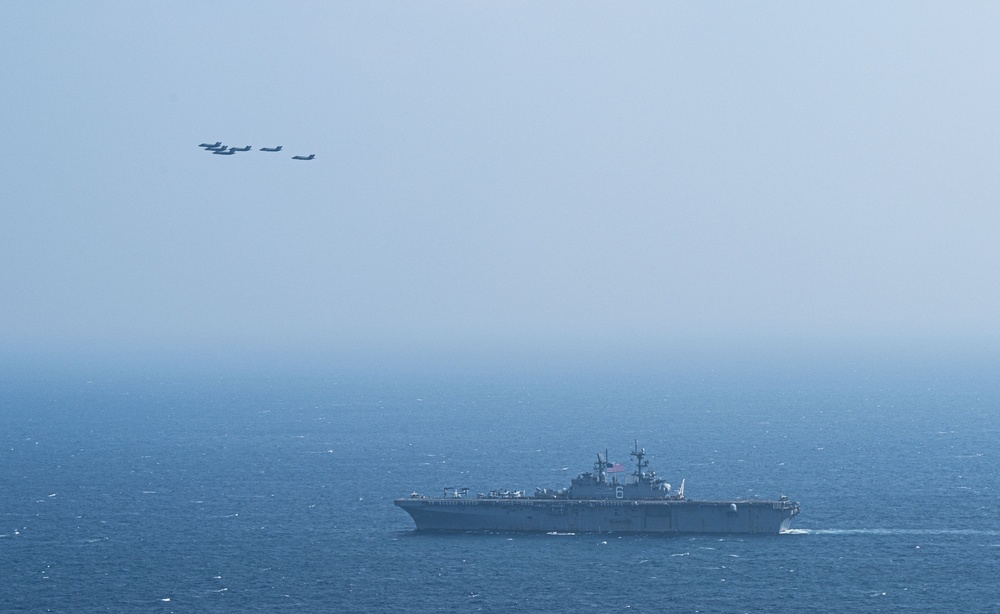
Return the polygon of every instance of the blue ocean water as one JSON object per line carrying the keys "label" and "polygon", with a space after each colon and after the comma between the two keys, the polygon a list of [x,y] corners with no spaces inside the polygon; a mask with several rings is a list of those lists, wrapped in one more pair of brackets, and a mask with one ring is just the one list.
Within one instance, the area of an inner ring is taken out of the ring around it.
{"label": "blue ocean water", "polygon": [[[540,611],[651,612],[1000,611],[1000,389],[991,369],[929,364],[918,368],[842,364],[837,368],[689,370],[636,373],[617,370],[402,375],[389,372],[255,375],[19,371],[0,380],[0,610],[7,612]],[[446,485],[478,490],[564,485],[603,449],[624,463],[635,439],[648,450],[653,468],[676,485],[684,478],[690,499],[787,495],[803,505],[792,534],[759,537],[570,535],[427,535],[414,533],[411,519],[391,502],[416,490],[431,494]]]}

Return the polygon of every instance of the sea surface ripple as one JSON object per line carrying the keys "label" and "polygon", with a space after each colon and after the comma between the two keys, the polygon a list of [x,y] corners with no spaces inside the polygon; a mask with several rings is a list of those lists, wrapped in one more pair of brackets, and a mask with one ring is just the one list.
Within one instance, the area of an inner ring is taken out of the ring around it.
{"label": "sea surface ripple", "polygon": [[[1000,482],[996,442],[1000,439],[1000,394],[990,378],[957,380],[899,375],[887,379],[841,375],[782,378],[533,375],[429,377],[380,376],[168,377],[79,377],[63,373],[0,381],[0,549],[4,582],[0,584],[0,610],[17,612],[534,611],[649,612],[1000,611]],[[392,501],[415,490],[432,494],[447,486],[468,486],[474,493],[500,487],[563,486],[605,449],[621,463],[636,439],[648,450],[653,468],[693,498],[790,497],[803,505],[790,533],[772,536],[637,536],[574,534],[420,534]]]}

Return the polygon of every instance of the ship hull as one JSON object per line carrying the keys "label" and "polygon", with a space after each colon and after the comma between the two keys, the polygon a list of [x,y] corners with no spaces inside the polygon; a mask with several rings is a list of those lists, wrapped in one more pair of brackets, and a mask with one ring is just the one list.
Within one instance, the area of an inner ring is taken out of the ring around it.
{"label": "ship hull", "polygon": [[798,504],[787,501],[745,500],[741,501],[647,500],[623,500],[512,499],[411,498],[395,500],[395,504],[410,514],[418,531],[503,532],[631,533],[687,534],[776,534],[789,530],[791,519],[799,512]]}

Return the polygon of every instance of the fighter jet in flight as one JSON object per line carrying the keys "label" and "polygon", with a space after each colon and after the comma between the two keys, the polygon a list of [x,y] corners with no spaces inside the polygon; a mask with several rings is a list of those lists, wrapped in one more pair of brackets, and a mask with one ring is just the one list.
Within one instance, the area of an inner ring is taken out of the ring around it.
{"label": "fighter jet in flight", "polygon": [[214,150],[211,153],[221,155],[234,155],[237,150],[231,147],[227,149],[226,148]]}
{"label": "fighter jet in flight", "polygon": [[311,154],[308,156],[293,156],[292,159],[297,160],[310,160],[314,159],[315,155],[316,154]]}
{"label": "fighter jet in flight", "polygon": [[281,147],[280,145],[273,148],[263,147],[259,148],[260,151],[269,152],[278,152],[282,150],[282,145]]}
{"label": "fighter jet in flight", "polygon": [[222,143],[217,141],[217,142],[213,144],[203,143],[198,146],[201,147],[208,149],[218,148],[222,146]]}

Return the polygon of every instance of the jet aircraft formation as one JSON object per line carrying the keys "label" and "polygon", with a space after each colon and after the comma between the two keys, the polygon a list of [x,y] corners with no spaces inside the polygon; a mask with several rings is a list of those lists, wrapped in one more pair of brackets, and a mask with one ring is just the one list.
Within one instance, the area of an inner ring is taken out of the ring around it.
{"label": "jet aircraft formation", "polygon": [[[249,151],[253,148],[249,145],[244,147],[233,147],[224,145],[222,142],[218,141],[213,144],[207,143],[200,144],[199,147],[216,155],[233,155],[238,152],[244,152]],[[260,147],[258,151],[267,152],[281,152],[283,147],[279,145],[274,147]],[[315,158],[315,153],[308,156],[304,156],[296,155],[291,158],[295,160],[311,160]]]}

